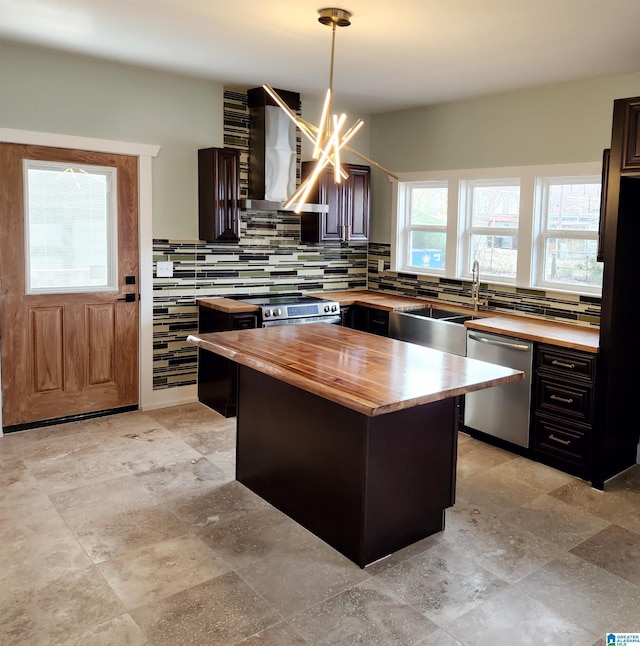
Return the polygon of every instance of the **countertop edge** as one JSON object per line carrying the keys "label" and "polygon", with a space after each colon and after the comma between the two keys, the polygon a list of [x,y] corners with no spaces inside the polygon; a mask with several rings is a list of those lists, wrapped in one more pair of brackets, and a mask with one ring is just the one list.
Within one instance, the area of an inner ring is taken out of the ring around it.
{"label": "countertop edge", "polygon": [[297,373],[294,369],[278,366],[249,353],[232,350],[223,343],[217,343],[211,338],[212,334],[206,334],[207,338],[191,335],[187,336],[187,342],[208,351],[214,352],[237,363],[278,379],[288,384],[299,388],[369,417],[373,417],[454,397],[493,386],[520,380],[524,378],[523,373],[514,370],[512,374],[458,387],[445,389],[437,392],[385,404],[377,404],[365,399],[357,399],[345,393],[344,389],[315,381]]}

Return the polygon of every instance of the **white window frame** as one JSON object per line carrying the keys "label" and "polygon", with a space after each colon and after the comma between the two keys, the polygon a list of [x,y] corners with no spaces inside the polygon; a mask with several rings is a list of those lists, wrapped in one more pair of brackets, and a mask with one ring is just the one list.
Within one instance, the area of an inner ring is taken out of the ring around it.
{"label": "white window frame", "polygon": [[[590,231],[553,230],[546,227],[546,215],[549,189],[550,185],[570,184],[596,184],[601,182],[601,174],[563,176],[541,177],[537,180],[536,190],[536,222],[533,266],[534,284],[541,288],[557,291],[571,289],[566,283],[548,281],[544,280],[544,270],[545,250],[547,239],[552,238],[576,240],[590,240],[595,242],[597,247],[598,235],[598,230]],[[602,287],[594,287],[582,285],[578,287],[581,293],[599,295]]]}
{"label": "white window frame", "polygon": [[73,163],[73,169],[92,173],[96,172],[103,173],[107,179],[107,253],[109,260],[108,274],[104,285],[98,286],[87,286],[51,287],[32,288],[30,272],[31,267],[30,246],[29,190],[28,171],[42,169],[46,170],[64,172],[70,168],[70,164],[66,162],[32,160],[24,159],[23,164],[24,192],[25,276],[25,293],[29,295],[48,294],[117,292],[119,288],[118,283],[118,236],[117,189],[117,168],[108,166],[85,165]]}
{"label": "white window frame", "polygon": [[[461,252],[461,260],[464,275],[469,275],[474,259],[471,250],[471,239],[472,235],[496,236],[497,230],[502,235],[519,237],[519,227],[507,227],[498,229],[487,227],[475,227],[472,223],[472,194],[475,187],[518,186],[522,190],[520,177],[507,177],[503,178],[460,180],[461,203],[459,216],[462,220],[461,230],[464,243]],[[517,265],[516,267],[516,275],[512,278],[490,274],[485,271],[482,276],[486,280],[497,281],[510,284],[515,283],[517,276]],[[521,195],[520,198],[518,224],[520,219],[521,207]]]}
{"label": "white window frame", "polygon": [[[484,180],[492,181],[508,178],[520,178],[520,213],[518,231],[518,253],[516,279],[511,281],[491,277],[483,282],[565,293],[600,295],[601,289],[566,286],[550,287],[540,285],[537,281],[536,247],[539,228],[536,224],[539,215],[536,211],[539,198],[538,179],[543,178],[601,176],[602,161],[564,164],[506,167],[401,173],[397,181],[393,181],[392,192],[391,270],[418,275],[471,280],[471,269],[468,257],[468,248],[465,243],[466,224],[465,203],[465,182]],[[446,262],[444,273],[433,270],[418,271],[414,268],[408,268],[403,260],[401,243],[404,232],[406,202],[404,196],[406,182],[427,182],[432,181],[448,181],[449,211],[447,221],[447,239]]]}
{"label": "white window frame", "polygon": [[[411,222],[411,218],[412,206],[411,201],[412,189],[417,188],[447,188],[449,197],[450,191],[447,180],[432,180],[428,181],[413,182],[404,184],[399,199],[402,200],[403,208],[400,210],[403,215],[403,225],[399,242],[401,252],[399,256],[402,260],[402,272],[415,273],[418,268],[410,263],[410,244],[411,234],[416,231],[435,232],[445,233],[448,240],[449,230],[449,223],[442,225],[435,225],[415,224]],[[445,275],[445,269],[440,269],[430,268],[430,273],[437,275]],[[447,260],[447,255],[445,250],[445,264]],[[449,205],[446,213],[449,213]]]}

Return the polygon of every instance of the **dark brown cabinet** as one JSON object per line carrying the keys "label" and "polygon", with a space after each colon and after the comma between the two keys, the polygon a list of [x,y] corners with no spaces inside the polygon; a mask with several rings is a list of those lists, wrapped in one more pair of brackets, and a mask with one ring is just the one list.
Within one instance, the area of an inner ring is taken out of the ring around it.
{"label": "dark brown cabinet", "polygon": [[[327,205],[328,211],[322,214],[304,212],[301,216],[301,242],[351,241],[367,241],[369,236],[370,198],[370,178],[371,170],[369,166],[350,164],[342,164],[349,177],[336,185],[332,168],[326,168],[318,179],[310,197],[311,202]],[[304,180],[312,171],[316,162],[302,162],[302,176]]]}
{"label": "dark brown cabinet", "polygon": [[602,178],[601,197],[599,221],[597,259],[598,262],[604,262],[604,248],[605,234],[606,214],[607,194],[610,159],[610,149],[605,149],[603,152],[602,169]]}
{"label": "dark brown cabinet", "polygon": [[360,305],[352,305],[351,310],[350,326],[351,328],[383,336],[389,336],[389,311],[379,309]]}
{"label": "dark brown cabinet", "polygon": [[[235,416],[237,411],[237,364],[221,356],[198,348],[198,398],[200,402],[215,410],[226,417]],[[230,314],[199,305],[199,318],[198,329],[200,333],[204,333],[255,328],[257,324],[257,315],[249,313]]]}
{"label": "dark brown cabinet", "polygon": [[198,186],[199,208],[199,239],[209,242],[237,242],[240,236],[239,223],[239,199],[240,195],[239,176],[239,150],[224,148],[208,148],[198,150]]}
{"label": "dark brown cabinet", "polygon": [[637,379],[633,378],[640,364],[640,345],[634,341],[637,335],[636,294],[638,290],[638,242],[640,238],[640,96],[614,100],[609,169],[607,182],[603,280],[600,319],[600,338],[597,359],[597,375],[595,398],[595,420],[592,455],[592,485],[603,490],[605,482],[636,463],[640,428],[636,411],[633,403],[637,398]]}
{"label": "dark brown cabinet", "polygon": [[624,108],[623,139],[624,143],[623,150],[621,172],[640,172],[640,97],[625,100]]}
{"label": "dark brown cabinet", "polygon": [[533,398],[533,408],[532,451],[538,460],[569,473],[589,479],[591,463],[591,447],[594,419],[594,398],[596,358],[593,354],[553,346],[539,345],[537,351]]}

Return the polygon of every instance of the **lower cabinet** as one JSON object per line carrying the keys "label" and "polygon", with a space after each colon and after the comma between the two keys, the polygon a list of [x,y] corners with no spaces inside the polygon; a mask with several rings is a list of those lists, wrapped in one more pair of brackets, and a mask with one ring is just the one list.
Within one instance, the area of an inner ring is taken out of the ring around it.
{"label": "lower cabinet", "polygon": [[[234,417],[237,412],[237,364],[216,354],[198,348],[198,397],[199,401],[226,417]],[[202,333],[255,328],[257,324],[257,317],[253,314],[231,314],[200,306],[198,330]]]}
{"label": "lower cabinet", "polygon": [[532,438],[531,449],[536,459],[561,470],[586,479],[590,479],[592,433],[594,418],[595,355],[588,353],[546,345],[538,345],[533,396]]}
{"label": "lower cabinet", "polygon": [[389,311],[369,307],[360,305],[354,305],[350,307],[349,316],[349,327],[359,330],[376,334],[382,336],[389,336]]}

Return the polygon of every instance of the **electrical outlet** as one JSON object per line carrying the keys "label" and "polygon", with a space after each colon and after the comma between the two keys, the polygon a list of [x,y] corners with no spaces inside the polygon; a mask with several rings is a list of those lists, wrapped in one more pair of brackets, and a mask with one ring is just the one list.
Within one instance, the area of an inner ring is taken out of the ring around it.
{"label": "electrical outlet", "polygon": [[156,264],[156,273],[157,277],[173,277],[173,261],[158,261]]}
{"label": "electrical outlet", "polygon": [[378,261],[378,272],[383,272],[385,267],[384,266],[384,260],[380,259]]}

